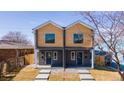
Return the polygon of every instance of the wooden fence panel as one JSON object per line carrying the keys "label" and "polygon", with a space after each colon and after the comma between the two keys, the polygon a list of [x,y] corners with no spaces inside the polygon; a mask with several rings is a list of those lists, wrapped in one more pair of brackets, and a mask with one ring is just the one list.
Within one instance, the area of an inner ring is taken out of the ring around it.
{"label": "wooden fence panel", "polygon": [[34,64],[34,54],[29,54],[25,55],[25,64],[28,64],[26,65],[30,64]]}
{"label": "wooden fence panel", "polygon": [[96,56],[95,59],[95,64],[99,66],[105,66],[105,57],[103,56]]}

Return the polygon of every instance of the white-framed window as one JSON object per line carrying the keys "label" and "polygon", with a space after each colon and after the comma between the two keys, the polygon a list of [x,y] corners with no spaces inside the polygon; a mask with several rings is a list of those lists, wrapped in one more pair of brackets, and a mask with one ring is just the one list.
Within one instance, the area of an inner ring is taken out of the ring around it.
{"label": "white-framed window", "polygon": [[53,60],[58,60],[58,53],[59,52],[55,51],[53,53]]}
{"label": "white-framed window", "polygon": [[76,59],[75,56],[75,51],[71,51],[71,60],[75,60]]}

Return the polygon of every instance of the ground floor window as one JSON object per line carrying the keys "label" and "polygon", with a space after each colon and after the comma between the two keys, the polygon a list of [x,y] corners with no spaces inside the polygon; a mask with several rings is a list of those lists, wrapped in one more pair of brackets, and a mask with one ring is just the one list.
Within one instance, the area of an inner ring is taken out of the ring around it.
{"label": "ground floor window", "polygon": [[71,51],[71,60],[75,60],[75,51]]}
{"label": "ground floor window", "polygon": [[57,60],[58,59],[58,55],[57,51],[54,51],[53,54],[53,60]]}

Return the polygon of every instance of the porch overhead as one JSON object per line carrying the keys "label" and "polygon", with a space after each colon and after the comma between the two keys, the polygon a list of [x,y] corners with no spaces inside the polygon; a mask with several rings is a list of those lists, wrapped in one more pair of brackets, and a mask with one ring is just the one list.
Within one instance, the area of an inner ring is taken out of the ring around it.
{"label": "porch overhead", "polygon": [[89,50],[93,48],[83,47],[65,47],[66,50]]}

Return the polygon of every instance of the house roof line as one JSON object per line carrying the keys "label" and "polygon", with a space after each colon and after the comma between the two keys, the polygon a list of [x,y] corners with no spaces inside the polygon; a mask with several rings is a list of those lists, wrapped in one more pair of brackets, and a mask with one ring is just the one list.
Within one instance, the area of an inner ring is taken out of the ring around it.
{"label": "house roof line", "polygon": [[63,30],[63,27],[50,20],[46,22],[41,24],[31,30],[35,30],[34,31],[50,23],[51,24],[55,25],[57,27]]}
{"label": "house roof line", "polygon": [[6,40],[0,40],[0,49],[34,49],[34,46],[30,44],[31,45],[27,44],[29,45],[26,44],[23,44],[11,42]]}
{"label": "house roof line", "polygon": [[73,26],[78,23],[79,23],[90,29],[94,31],[96,29],[91,26],[85,23],[80,20],[74,22],[69,25],[68,25],[65,27],[63,27],[50,20],[46,22],[41,24],[42,25],[39,25],[36,27],[32,29],[34,31],[50,23],[63,30],[63,29],[67,29]]}
{"label": "house roof line", "polygon": [[71,24],[67,26],[66,25],[66,29],[67,29],[73,26],[78,23],[79,23],[92,30],[96,29],[91,26],[85,23],[80,20],[79,20],[75,22],[74,22]]}

